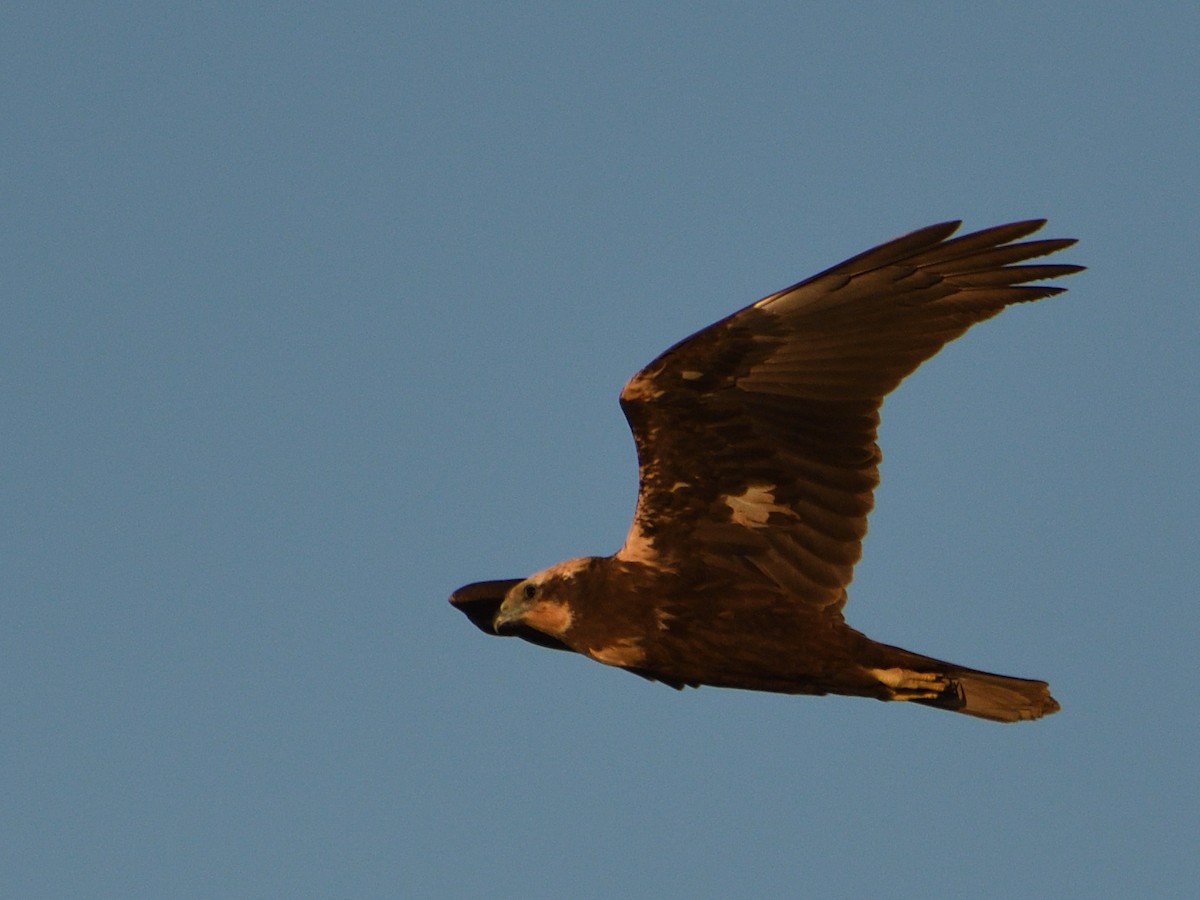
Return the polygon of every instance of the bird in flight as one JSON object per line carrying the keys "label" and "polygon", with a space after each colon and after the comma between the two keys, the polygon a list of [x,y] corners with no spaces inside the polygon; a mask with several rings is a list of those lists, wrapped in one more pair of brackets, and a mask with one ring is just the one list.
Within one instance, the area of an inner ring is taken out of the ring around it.
{"label": "bird in flight", "polygon": [[973,325],[1015,303],[1051,297],[1065,289],[1031,283],[1073,274],[1083,266],[1026,262],[1072,246],[1074,239],[1022,240],[1046,223],[1030,219],[952,238],[961,222],[935,224],[875,247],[800,283],[774,293],[679,342],[634,375],[621,392],[620,403],[635,439],[639,466],[639,492],[632,525],[623,545],[613,556],[570,559],[524,578],[476,582],[454,591],[449,601],[482,630],[576,653],[674,687],[707,685],[794,694],[833,694],[912,702],[1001,722],[1035,719],[1060,709],[1043,681],[987,673],[874,641],[847,625],[842,614],[879,478],[876,436],[882,399],[919,365]]}

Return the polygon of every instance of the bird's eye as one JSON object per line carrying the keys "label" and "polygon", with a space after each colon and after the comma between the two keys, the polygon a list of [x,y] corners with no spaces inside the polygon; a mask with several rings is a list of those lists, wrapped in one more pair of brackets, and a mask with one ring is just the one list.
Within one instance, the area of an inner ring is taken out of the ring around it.
{"label": "bird's eye", "polygon": [[535,597],[537,590],[536,586],[531,583],[526,583],[523,588],[523,595],[526,600],[531,600]]}

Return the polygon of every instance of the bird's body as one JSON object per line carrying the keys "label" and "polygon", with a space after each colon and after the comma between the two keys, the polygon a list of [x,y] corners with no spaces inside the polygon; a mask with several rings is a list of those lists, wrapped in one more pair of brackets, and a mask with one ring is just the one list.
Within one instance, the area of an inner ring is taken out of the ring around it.
{"label": "bird's body", "polygon": [[1059,709],[1043,682],[984,673],[877,643],[846,625],[842,612],[878,480],[876,434],[881,399],[924,360],[966,329],[1011,304],[1061,292],[1023,282],[1071,274],[1079,266],[1011,264],[1070,246],[1069,240],[1010,243],[1044,224],[1033,220],[947,240],[959,223],[932,226],[885,244],[741,310],[672,347],[629,380],[620,397],[638,447],[640,486],[634,521],[622,549],[612,556],[568,560],[525,579],[475,583],[455,591],[450,600],[481,627],[583,655],[676,687],[710,685],[799,694],[838,694],[913,701],[1000,721],[1036,718]]}

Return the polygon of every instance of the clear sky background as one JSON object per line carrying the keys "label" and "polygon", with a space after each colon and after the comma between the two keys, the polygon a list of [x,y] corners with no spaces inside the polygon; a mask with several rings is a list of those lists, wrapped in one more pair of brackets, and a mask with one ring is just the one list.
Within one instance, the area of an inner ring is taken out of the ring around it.
{"label": "clear sky background", "polygon": [[[0,424],[0,893],[12,897],[273,897],[1184,896],[1200,882],[1198,599],[1200,15],[1195,4],[353,3],[12,3],[0,11]],[[1003,726],[904,704],[665,688],[579,658],[481,634],[445,602],[453,587],[479,578],[520,576],[569,556],[615,551],[630,521],[636,488],[633,447],[616,401],[624,380],[669,344],[741,306],[892,236],[949,217],[975,228],[1039,215],[1080,244],[1055,260],[1089,265],[1063,297],[1008,311],[945,350],[885,404],[883,483],[846,614],[872,637],[977,667],[1050,680],[1063,712],[1034,724]]]}

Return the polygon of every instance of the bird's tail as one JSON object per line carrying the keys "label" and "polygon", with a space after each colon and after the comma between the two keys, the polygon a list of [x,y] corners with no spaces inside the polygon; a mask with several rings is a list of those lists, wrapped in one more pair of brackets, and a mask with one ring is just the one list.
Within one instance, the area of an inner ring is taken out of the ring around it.
{"label": "bird's tail", "polygon": [[975,670],[885,645],[875,644],[881,650],[886,651],[886,665],[870,670],[882,686],[883,699],[904,700],[1000,722],[1011,722],[1036,719],[1058,711],[1060,707],[1049,691],[1049,685],[1044,681],[1007,676]]}
{"label": "bird's tail", "polygon": [[999,675],[951,666],[948,670],[950,684],[938,697],[916,701],[926,705],[1000,722],[1031,720],[1059,711],[1060,705],[1050,694],[1047,682]]}

